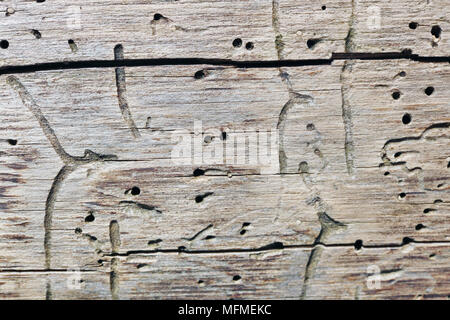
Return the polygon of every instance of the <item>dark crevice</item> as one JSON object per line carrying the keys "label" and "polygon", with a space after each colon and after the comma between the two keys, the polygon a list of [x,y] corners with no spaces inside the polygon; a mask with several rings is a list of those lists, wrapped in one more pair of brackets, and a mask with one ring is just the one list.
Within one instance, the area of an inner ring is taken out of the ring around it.
{"label": "dark crevice", "polygon": [[240,68],[273,68],[318,65],[331,65],[333,61],[340,60],[384,60],[407,59],[420,62],[445,62],[450,63],[450,56],[423,57],[406,51],[404,52],[371,53],[333,53],[331,58],[327,59],[308,59],[286,60],[271,60],[239,61],[227,59],[191,58],[171,58],[149,59],[98,60],[71,61],[61,62],[52,62],[22,65],[16,65],[0,67],[0,74],[10,74],[29,73],[41,71],[93,68],[111,68],[128,67],[151,66],[178,65],[209,65],[230,66]]}
{"label": "dark crevice", "polygon": [[[356,243],[337,243],[327,244],[320,242],[316,242],[312,244],[285,245],[281,242],[275,242],[264,246],[256,248],[231,248],[207,250],[208,249],[190,250],[183,246],[181,246],[175,249],[162,249],[140,250],[134,250],[118,253],[112,253],[108,256],[128,256],[136,254],[170,253],[200,254],[217,254],[230,253],[261,252],[274,250],[293,249],[314,249],[318,247],[329,248],[354,248]],[[364,244],[364,249],[400,248],[411,243],[428,245],[437,244],[448,244],[450,241],[417,241],[406,236],[401,243],[392,243],[368,245]]]}

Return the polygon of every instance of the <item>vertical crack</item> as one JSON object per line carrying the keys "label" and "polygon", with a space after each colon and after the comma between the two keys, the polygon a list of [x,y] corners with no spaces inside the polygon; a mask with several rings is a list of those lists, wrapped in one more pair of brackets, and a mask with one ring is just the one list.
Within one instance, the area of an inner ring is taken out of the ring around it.
{"label": "vertical crack", "polygon": [[[119,271],[118,273],[119,266],[119,262],[118,258],[113,257],[111,260],[110,283],[110,287],[111,295],[113,300],[119,300]],[[111,220],[109,227],[109,233],[110,237],[111,249],[113,255],[119,253],[121,243],[120,238],[120,231],[118,222],[115,220]]]}
{"label": "vertical crack", "polygon": [[[352,109],[350,104],[351,74],[354,62],[348,61],[346,60],[343,65],[340,76],[341,88],[342,110],[342,115],[345,133],[345,142],[344,146],[346,162],[347,171],[349,175],[353,176],[355,172],[354,155],[353,126],[352,113]],[[355,46],[354,41],[355,4],[355,0],[352,0],[352,9],[349,21],[349,29],[345,41],[345,53],[349,53],[353,51]]]}
{"label": "vertical crack", "polygon": [[[125,122],[131,131],[132,136],[136,139],[140,137],[140,133],[135,124],[131,114],[126,95],[126,84],[125,67],[115,67],[116,82],[118,101],[122,117]],[[120,43],[114,47],[114,54],[115,60],[123,60],[124,58],[123,47]]]}

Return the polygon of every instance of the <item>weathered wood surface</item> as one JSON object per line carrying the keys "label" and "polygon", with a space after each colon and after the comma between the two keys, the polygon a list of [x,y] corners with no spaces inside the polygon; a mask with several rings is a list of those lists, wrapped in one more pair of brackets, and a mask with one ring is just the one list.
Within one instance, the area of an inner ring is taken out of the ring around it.
{"label": "weathered wood surface", "polygon": [[[347,299],[414,298],[447,298],[449,294],[449,244],[450,66],[447,62],[421,62],[404,59],[359,60],[347,58],[320,65],[274,68],[239,68],[215,65],[168,65],[125,68],[92,68],[40,71],[0,75],[1,168],[0,179],[0,296],[4,298],[104,299],[185,298],[336,298]],[[192,57],[261,60],[330,58],[333,53],[356,53],[399,52],[407,48],[422,56],[448,56],[448,1],[352,1],[321,2],[281,1],[157,1],[150,3],[127,1],[113,5],[106,1],[82,2],[80,28],[67,30],[66,20],[74,17],[64,1],[0,3],[1,7],[15,9],[0,19],[1,37],[9,40],[9,48],[0,50],[2,67],[57,61]],[[203,157],[224,146],[237,145],[237,152],[251,155],[254,149],[238,139],[257,131],[271,131],[278,140],[270,163],[234,162],[226,150],[221,163],[192,162],[191,156],[174,154],[182,135],[200,142]],[[366,24],[374,7],[381,8],[381,27]],[[430,29],[437,24],[442,28],[441,36],[433,38]],[[233,47],[232,41],[239,37],[244,41],[240,48]],[[307,39],[322,39],[310,48],[306,45]],[[255,45],[251,51],[244,47],[249,40]],[[419,23],[416,29],[408,28],[411,21]],[[40,31],[39,40],[29,29]],[[154,21],[155,12],[164,16]]]}

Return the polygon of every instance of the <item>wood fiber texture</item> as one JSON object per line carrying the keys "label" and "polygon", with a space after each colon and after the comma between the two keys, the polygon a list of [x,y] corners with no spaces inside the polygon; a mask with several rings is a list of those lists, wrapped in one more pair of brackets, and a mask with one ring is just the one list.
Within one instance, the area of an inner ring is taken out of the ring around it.
{"label": "wood fiber texture", "polygon": [[[450,292],[450,87],[450,0],[419,1],[347,0],[313,1],[277,0],[70,1],[16,1],[1,1],[0,7],[0,299],[448,299]],[[251,157],[265,149],[272,150],[263,161]],[[190,152],[178,153],[182,139],[189,142]],[[207,156],[224,153],[215,162]]]}

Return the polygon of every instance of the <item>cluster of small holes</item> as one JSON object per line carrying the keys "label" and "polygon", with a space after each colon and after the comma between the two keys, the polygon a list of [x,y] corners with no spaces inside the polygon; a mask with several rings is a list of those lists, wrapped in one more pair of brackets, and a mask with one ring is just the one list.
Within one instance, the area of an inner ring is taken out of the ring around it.
{"label": "cluster of small holes", "polygon": [[[402,118],[402,123],[406,125],[410,123],[411,123],[412,118],[411,114],[407,113],[405,113]],[[428,87],[424,89],[424,93],[428,96],[431,96],[434,92],[435,91],[434,87],[430,86],[428,86]],[[401,95],[402,95],[400,91],[398,90],[396,90],[392,92],[392,97],[395,101],[396,100],[400,99]],[[397,75],[404,77],[406,76],[406,72],[402,71]]]}

